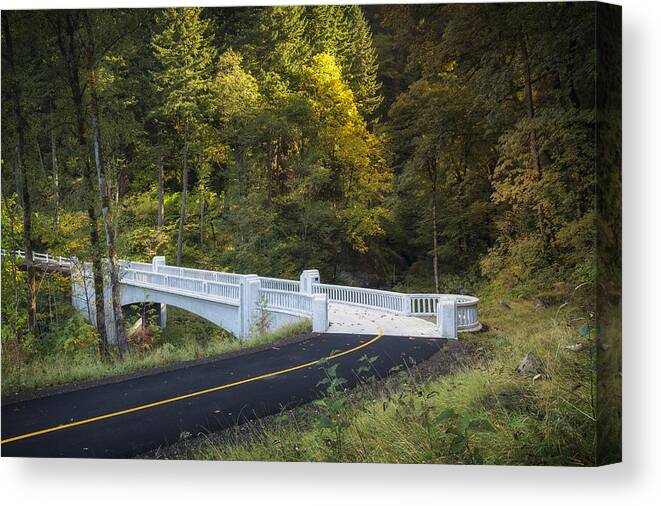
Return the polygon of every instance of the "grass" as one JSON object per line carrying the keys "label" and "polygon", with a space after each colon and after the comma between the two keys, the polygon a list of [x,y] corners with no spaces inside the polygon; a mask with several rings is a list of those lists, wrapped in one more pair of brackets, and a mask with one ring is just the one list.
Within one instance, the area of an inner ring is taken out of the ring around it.
{"label": "grass", "polygon": [[169,307],[168,312],[168,323],[163,333],[157,333],[153,348],[141,354],[131,350],[123,360],[115,358],[108,361],[102,360],[95,354],[84,353],[72,356],[64,353],[37,354],[28,360],[7,360],[3,352],[2,368],[2,395],[16,394],[23,391],[124,374],[159,367],[178,362],[220,355],[270,344],[310,331],[312,325],[307,321],[284,327],[274,332],[263,333],[245,341],[240,340],[216,326],[177,308]]}
{"label": "grass", "polygon": [[[578,353],[564,347],[582,341],[590,343],[593,336],[583,330],[584,311],[572,306],[542,308],[528,302],[511,302],[508,308],[494,301],[486,301],[481,307],[481,320],[490,327],[486,332],[461,337],[474,345],[477,356],[448,375],[440,376],[423,367],[398,373],[381,382],[371,382],[351,391],[332,390],[323,403],[312,404],[210,435],[187,439],[149,455],[158,458],[229,460],[378,462],[399,463],[467,463],[586,466],[595,464],[595,414],[593,396],[593,349],[590,345]],[[532,352],[543,366],[539,376],[521,376],[514,370],[527,352]]]}

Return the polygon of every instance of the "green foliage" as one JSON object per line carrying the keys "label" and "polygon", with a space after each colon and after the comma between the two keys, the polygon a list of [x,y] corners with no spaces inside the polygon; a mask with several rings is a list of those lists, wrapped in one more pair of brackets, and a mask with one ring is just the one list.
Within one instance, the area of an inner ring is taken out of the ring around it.
{"label": "green foliage", "polygon": [[99,337],[93,325],[84,320],[80,315],[76,314],[60,324],[53,327],[45,338],[53,354],[60,354],[70,358],[87,357],[97,357],[99,349]]}
{"label": "green foliage", "polygon": [[197,117],[201,114],[201,106],[207,96],[209,86],[210,66],[214,63],[215,51],[210,38],[210,20],[202,18],[202,8],[171,8],[162,10],[157,19],[157,30],[152,39],[152,45],[162,69],[154,75],[159,90],[164,96],[164,113],[182,120]]}
{"label": "green foliage", "polygon": [[471,434],[476,433],[483,433],[487,432],[492,433],[496,431],[492,425],[487,420],[481,419],[472,420],[469,416],[457,413],[451,408],[446,408],[434,418],[434,423],[442,426],[445,433],[453,436],[450,442],[449,447],[450,451],[455,454],[460,461],[473,464],[483,464],[484,462],[482,455],[479,449],[474,449],[469,445]]}
{"label": "green foliage", "polygon": [[[117,203],[115,214],[119,256],[144,260],[157,253],[175,259],[183,181],[181,172],[184,150],[188,153],[190,199],[182,220],[183,262],[192,265],[292,277],[314,265],[326,280],[360,277],[375,287],[434,290],[434,263],[438,264],[440,291],[475,291],[485,281],[527,297],[559,281],[594,281],[594,169],[593,10],[581,5],[511,5],[507,6],[437,5],[366,8],[359,6],[282,6],[219,11],[207,8],[95,11],[89,16],[99,42],[98,87],[110,190]],[[76,119],[69,88],[55,76],[66,75],[57,41],[67,20],[74,22],[74,60],[84,67],[84,34],[77,16],[46,11],[15,18],[16,38],[25,57],[18,71],[24,90],[30,149],[26,153],[34,202],[33,231],[35,247],[91,259],[86,205],[89,199],[77,135],[64,127]],[[14,160],[11,154],[3,163],[3,244],[19,246],[22,229],[21,209],[11,192]],[[164,170],[164,226],[156,227],[158,167]],[[9,109],[3,107],[3,143],[13,145],[16,132]],[[59,171],[60,204],[58,225],[53,227],[54,169]],[[532,114],[527,106],[526,67],[530,73]],[[83,103],[88,102],[88,88],[83,88]]]}
{"label": "green foliage", "polygon": [[324,369],[325,377],[316,385],[325,387],[326,391],[326,397],[313,401],[313,404],[319,408],[320,412],[317,422],[318,427],[322,430],[322,434],[330,433],[333,439],[325,439],[325,444],[331,448],[336,457],[336,461],[339,461],[338,457],[342,456],[342,447],[343,433],[351,425],[346,418],[346,412],[345,405],[347,401],[346,397],[342,395],[343,387],[348,381],[337,374],[338,362],[333,365]]}

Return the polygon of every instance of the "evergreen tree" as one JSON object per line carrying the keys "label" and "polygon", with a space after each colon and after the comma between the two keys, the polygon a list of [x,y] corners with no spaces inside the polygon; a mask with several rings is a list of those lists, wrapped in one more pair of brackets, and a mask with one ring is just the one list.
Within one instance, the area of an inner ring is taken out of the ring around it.
{"label": "evergreen tree", "polygon": [[191,135],[195,135],[196,122],[204,119],[204,105],[209,99],[209,86],[216,54],[209,28],[210,21],[203,18],[201,8],[165,9],[158,18],[158,30],[151,42],[162,69],[154,75],[157,85],[164,98],[162,108],[164,115],[173,120],[178,134],[182,136],[183,149],[182,162],[182,188],[177,245],[176,264],[181,265],[182,261],[187,197],[189,181],[189,152]]}
{"label": "evergreen tree", "polygon": [[348,66],[346,72],[348,82],[355,94],[360,112],[367,117],[371,117],[382,101],[382,97],[379,92],[381,85],[378,79],[378,64],[371,31],[361,6],[351,5],[346,7],[346,20],[350,51]]}

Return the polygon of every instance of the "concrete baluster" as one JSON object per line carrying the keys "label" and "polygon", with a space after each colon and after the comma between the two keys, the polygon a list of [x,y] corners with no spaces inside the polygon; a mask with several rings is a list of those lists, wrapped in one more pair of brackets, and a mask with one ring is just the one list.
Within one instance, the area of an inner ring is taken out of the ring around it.
{"label": "concrete baluster", "polygon": [[440,299],[437,308],[437,323],[440,337],[450,339],[457,339],[457,302],[453,299]]}
{"label": "concrete baluster", "polygon": [[308,270],[304,270],[300,276],[300,293],[312,294],[313,290],[312,285],[320,282],[320,277],[318,269],[312,269]]}
{"label": "concrete baluster", "polygon": [[[167,304],[159,304],[159,325],[161,329],[165,329],[167,322]],[[165,256],[154,256],[152,259],[152,272],[158,273],[158,266],[165,266],[166,264]],[[168,285],[168,280],[166,275],[163,280],[166,287]]]}
{"label": "concrete baluster", "polygon": [[241,318],[239,337],[244,338],[250,337],[252,324],[254,320],[254,316],[257,309],[259,294],[261,283],[257,275],[245,275],[240,279],[239,301],[240,305],[239,310],[240,320]]}
{"label": "concrete baluster", "polygon": [[323,333],[327,331],[329,326],[328,317],[328,296],[325,294],[314,294],[312,298],[312,328],[313,332],[318,332]]}

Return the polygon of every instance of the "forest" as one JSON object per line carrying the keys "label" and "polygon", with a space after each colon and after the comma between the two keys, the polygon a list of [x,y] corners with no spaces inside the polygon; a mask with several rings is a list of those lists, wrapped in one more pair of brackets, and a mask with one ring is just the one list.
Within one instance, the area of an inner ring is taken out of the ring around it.
{"label": "forest", "polygon": [[[184,449],[180,455],[194,458],[591,465],[620,459],[620,359],[618,325],[598,327],[597,321],[612,303],[612,321],[618,321],[620,204],[619,158],[619,36],[616,29],[602,35],[593,3],[513,3],[505,4],[402,5],[2,11],[2,249],[2,395],[216,354],[245,346],[228,333],[174,311],[166,329],[131,340],[132,313],[113,304],[119,346],[115,350],[105,334],[103,303],[96,304],[96,327],[71,311],[67,279],[38,271],[29,256],[33,250],[92,262],[98,302],[103,276],[119,291],[117,259],[148,261],[155,255],[165,256],[168,264],[296,279],[303,269],[319,269],[322,281],[399,291],[479,295],[484,333],[461,338],[475,354],[473,365],[449,377],[435,376],[420,383],[395,378],[381,390],[355,397],[329,419],[348,432],[343,447],[328,443],[328,426],[316,425],[316,411],[306,425],[284,425],[231,442]],[[531,381],[514,373],[520,358],[533,350],[545,369]],[[462,433],[460,445],[436,443],[447,439],[455,419],[490,435]],[[428,426],[431,409],[446,408],[439,427]],[[18,248],[27,252],[24,266],[9,253]],[[597,331],[606,329],[608,345],[596,346]],[[410,451],[382,442],[408,440]],[[283,334],[259,337],[262,344],[283,338]],[[403,401],[409,402],[406,418],[397,414]],[[291,446],[273,446],[270,437]]]}
{"label": "forest", "polygon": [[[101,276],[101,258],[147,260],[158,253],[181,265],[295,278],[304,268],[318,268],[324,280],[399,290],[465,294],[487,289],[522,297],[537,296],[560,282],[594,282],[594,149],[595,116],[593,7],[589,4],[320,6],[3,12],[2,30],[2,246],[74,256],[94,263],[96,276]],[[49,324],[37,302],[39,288],[34,269],[28,268],[26,282],[16,291],[8,265],[3,271],[3,322],[14,334],[43,334]],[[13,297],[29,315],[9,314]]]}

